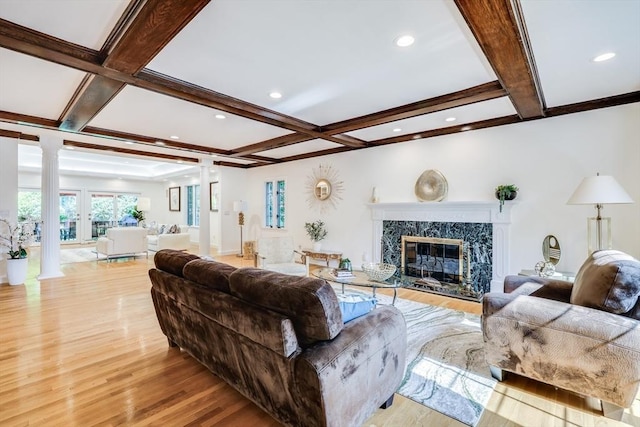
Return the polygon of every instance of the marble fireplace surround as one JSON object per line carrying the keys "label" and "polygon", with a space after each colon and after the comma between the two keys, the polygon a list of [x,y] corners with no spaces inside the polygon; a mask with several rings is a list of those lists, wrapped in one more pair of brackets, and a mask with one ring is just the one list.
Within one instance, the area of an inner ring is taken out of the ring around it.
{"label": "marble fireplace surround", "polygon": [[470,223],[492,223],[492,275],[490,285],[490,292],[503,292],[503,281],[508,272],[509,265],[510,243],[511,203],[505,203],[501,213],[499,209],[499,201],[463,201],[408,203],[372,203],[367,205],[371,209],[373,228],[372,253],[374,262],[380,262],[381,252],[380,243],[383,236],[383,221],[409,221],[432,222]]}

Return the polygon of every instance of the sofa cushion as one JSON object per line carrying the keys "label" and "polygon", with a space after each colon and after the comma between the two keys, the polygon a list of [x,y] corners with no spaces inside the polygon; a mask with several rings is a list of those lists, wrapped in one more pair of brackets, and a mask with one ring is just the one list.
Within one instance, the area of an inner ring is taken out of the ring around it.
{"label": "sofa cushion", "polygon": [[577,273],[572,292],[570,302],[574,304],[595,308],[613,313],[631,315],[640,295],[640,262],[629,255],[616,250],[601,250],[593,253],[585,262]]}
{"label": "sofa cushion", "polygon": [[182,277],[183,273],[183,269],[186,264],[191,261],[200,258],[196,255],[185,252],[169,249],[164,249],[157,252],[154,257],[154,261],[156,268],[175,275]]}
{"label": "sofa cushion", "polygon": [[376,298],[367,295],[350,293],[349,294],[337,293],[338,300],[342,316],[343,322],[346,323],[356,318],[364,315],[368,313],[376,306],[377,302]]}
{"label": "sofa cushion", "polygon": [[307,345],[317,341],[333,339],[343,328],[342,316],[340,311],[337,297],[332,287],[325,281],[320,279],[287,275],[256,268],[240,268],[231,274],[229,278],[230,291],[232,295],[263,307],[285,315],[292,320],[300,343]]}
{"label": "sofa cushion", "polygon": [[206,287],[229,293],[229,277],[237,268],[227,264],[205,259],[196,259],[187,263],[183,269],[183,276],[187,279]]}

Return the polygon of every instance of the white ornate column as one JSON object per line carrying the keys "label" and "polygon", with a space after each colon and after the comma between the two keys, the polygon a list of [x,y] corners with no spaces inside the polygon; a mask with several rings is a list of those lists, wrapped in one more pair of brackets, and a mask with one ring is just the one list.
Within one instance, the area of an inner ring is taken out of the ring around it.
{"label": "white ornate column", "polygon": [[[18,186],[18,140],[14,138],[10,138],[0,137],[0,158],[2,158],[2,166],[0,170],[0,209],[0,217],[6,218],[11,222],[15,222],[17,218]],[[0,283],[4,283],[8,281],[6,274],[6,252],[2,247],[0,255]]]}
{"label": "white ornate column", "polygon": [[42,150],[42,170],[41,183],[42,207],[41,264],[39,280],[51,278],[60,277],[64,275],[60,269],[60,225],[59,214],[60,210],[59,201],[59,171],[58,152],[63,145],[63,138],[56,136],[40,135],[40,146]]}
{"label": "white ornate column", "polygon": [[200,159],[200,214],[199,237],[199,251],[201,256],[206,256],[210,255],[210,207],[211,203],[210,198],[210,178],[209,169],[214,165],[211,159]]}

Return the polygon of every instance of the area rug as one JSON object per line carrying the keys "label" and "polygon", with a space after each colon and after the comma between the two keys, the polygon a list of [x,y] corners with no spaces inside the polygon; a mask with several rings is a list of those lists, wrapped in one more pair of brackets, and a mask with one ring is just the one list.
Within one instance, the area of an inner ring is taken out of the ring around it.
{"label": "area rug", "polygon": [[[470,426],[476,426],[497,382],[491,377],[488,364],[484,361],[484,348],[479,316],[445,308],[432,306],[398,298],[395,305],[403,314],[407,323],[408,344],[405,376],[397,392],[406,397]],[[390,304],[392,299],[384,295],[377,295],[379,303]]]}
{"label": "area rug", "polygon": [[89,247],[61,249],[60,254],[60,263],[63,264],[92,261],[96,261],[97,259],[95,246],[89,246]]}

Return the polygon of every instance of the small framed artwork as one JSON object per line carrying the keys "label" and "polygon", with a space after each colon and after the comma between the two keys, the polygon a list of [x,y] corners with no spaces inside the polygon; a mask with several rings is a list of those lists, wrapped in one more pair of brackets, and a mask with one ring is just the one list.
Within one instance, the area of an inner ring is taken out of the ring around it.
{"label": "small framed artwork", "polygon": [[219,181],[215,181],[210,183],[210,211],[217,212],[219,211]]}
{"label": "small framed artwork", "polygon": [[169,210],[172,211],[180,211],[181,199],[181,191],[180,193],[181,188],[179,187],[170,187],[169,190]]}

